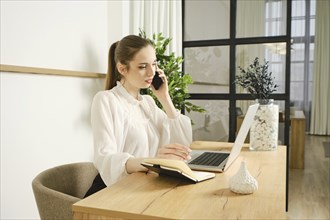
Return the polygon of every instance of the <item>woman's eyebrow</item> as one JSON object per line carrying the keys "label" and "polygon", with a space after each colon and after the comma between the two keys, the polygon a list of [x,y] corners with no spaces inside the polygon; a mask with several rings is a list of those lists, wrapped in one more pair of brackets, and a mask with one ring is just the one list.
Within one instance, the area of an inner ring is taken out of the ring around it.
{"label": "woman's eyebrow", "polygon": [[[138,63],[138,65],[148,65],[150,63],[146,62],[140,62],[142,63]],[[153,63],[157,63],[158,62],[156,58],[153,62]]]}

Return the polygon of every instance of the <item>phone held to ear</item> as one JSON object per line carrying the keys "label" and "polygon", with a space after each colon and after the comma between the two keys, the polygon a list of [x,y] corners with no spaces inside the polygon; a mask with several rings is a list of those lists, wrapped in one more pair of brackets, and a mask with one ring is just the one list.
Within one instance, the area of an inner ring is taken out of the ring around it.
{"label": "phone held to ear", "polygon": [[157,91],[162,84],[163,84],[163,80],[159,77],[159,72],[158,74],[157,70],[152,81],[152,84]]}

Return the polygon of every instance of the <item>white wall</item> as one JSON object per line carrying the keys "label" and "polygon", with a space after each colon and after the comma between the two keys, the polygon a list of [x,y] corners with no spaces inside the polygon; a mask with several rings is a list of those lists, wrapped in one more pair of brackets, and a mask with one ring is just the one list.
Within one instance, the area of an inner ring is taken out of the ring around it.
{"label": "white wall", "polygon": [[1,63],[6,64],[52,68],[90,71],[105,72],[105,68],[107,45],[107,6],[106,2],[102,1],[91,2],[87,1],[1,1]]}
{"label": "white wall", "polygon": [[[90,106],[92,98],[97,91],[102,89],[103,83],[101,79],[27,74],[1,72],[1,185],[1,219],[35,219],[39,218],[31,186],[32,179],[41,171],[51,167],[67,163],[92,160],[92,138],[90,126]],[[107,54],[110,43],[121,38],[124,32],[122,11],[126,9],[122,3],[113,1],[1,1],[1,64],[97,72],[106,72],[107,64]]]}

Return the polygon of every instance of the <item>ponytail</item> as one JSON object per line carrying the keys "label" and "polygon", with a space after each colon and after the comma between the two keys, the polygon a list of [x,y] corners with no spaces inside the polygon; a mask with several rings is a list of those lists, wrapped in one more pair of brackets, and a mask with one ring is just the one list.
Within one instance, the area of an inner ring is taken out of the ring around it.
{"label": "ponytail", "polygon": [[105,90],[107,90],[111,89],[116,86],[116,82],[120,77],[120,75],[116,67],[115,55],[115,51],[118,44],[118,40],[117,42],[113,43],[110,48],[109,50],[108,59],[108,67],[106,79]]}

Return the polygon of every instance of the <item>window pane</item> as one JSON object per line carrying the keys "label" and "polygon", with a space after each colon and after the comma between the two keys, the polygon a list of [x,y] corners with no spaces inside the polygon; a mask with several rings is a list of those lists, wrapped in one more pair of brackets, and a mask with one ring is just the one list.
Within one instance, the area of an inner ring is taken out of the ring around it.
{"label": "window pane", "polygon": [[206,109],[207,113],[199,113],[195,112],[187,113],[185,114],[190,117],[194,123],[193,128],[193,140],[206,141],[222,141],[227,142],[229,133],[229,101],[209,100],[188,100],[192,103],[196,105],[202,106]]}
{"label": "window pane", "polygon": [[313,96],[312,98],[313,87],[312,89],[313,83],[310,81],[308,84],[308,106],[311,107],[311,103]]}
{"label": "window pane", "polygon": [[272,73],[272,76],[275,78],[274,81],[278,86],[277,91],[273,92],[276,93],[285,93],[285,58],[282,58],[284,59],[280,62],[269,62],[270,67],[269,68]]}
{"label": "window pane", "polygon": [[194,83],[188,87],[190,93],[229,93],[229,46],[216,46],[212,47],[207,47],[185,48],[185,59],[184,66],[185,72],[192,76]]}
{"label": "window pane", "polygon": [[314,61],[314,47],[315,47],[314,43],[310,43],[310,48],[309,46],[310,50],[310,59],[308,60],[313,61]]}
{"label": "window pane", "polygon": [[237,37],[252,37],[267,36],[271,36],[286,35],[286,0],[270,0],[266,1],[256,0],[237,0],[237,29],[236,31]]}
{"label": "window pane", "polygon": [[309,67],[308,81],[311,82],[313,81],[313,77],[314,67],[314,62],[310,62]]}
{"label": "window pane", "polygon": [[209,0],[205,0],[203,1],[185,1],[185,20],[184,18],[185,26],[184,41],[197,40],[223,39],[229,39],[230,9],[230,0],[223,0],[219,1]]}
{"label": "window pane", "polygon": [[298,103],[298,102],[302,102],[304,99],[304,82],[302,81],[298,82],[291,82],[291,87],[290,89],[291,93],[291,97],[290,99]]}
{"label": "window pane", "polygon": [[313,14],[315,17],[316,11],[316,0],[311,0],[311,4],[310,13],[313,17]]}
{"label": "window pane", "polygon": [[292,17],[303,16],[305,16],[305,10],[306,12],[305,5],[306,7],[305,0],[301,1],[303,0],[295,0],[293,1],[292,2]]}
{"label": "window pane", "polygon": [[[251,64],[252,64],[255,58],[259,57],[260,64],[264,64],[264,59],[269,62],[269,71],[271,71],[274,78],[274,82],[279,86],[275,93],[285,93],[285,50],[282,50],[282,43],[275,43],[273,44],[265,44],[245,45],[241,45],[237,46],[236,69],[236,74],[239,75],[241,74],[238,67],[245,69]],[[236,93],[247,93],[240,86],[236,86]]]}
{"label": "window pane", "polygon": [[293,38],[294,37],[305,36],[305,20],[292,20],[292,27],[291,29]]}
{"label": "window pane", "polygon": [[302,43],[294,43],[292,46],[293,49],[291,53],[291,60],[292,62],[297,61],[303,61],[305,58],[305,45]]}
{"label": "window pane", "polygon": [[310,21],[310,35],[313,36],[315,35],[315,18],[311,18]]}
{"label": "window pane", "polygon": [[295,63],[291,63],[291,81],[303,81],[304,79],[304,63],[302,62],[297,62]]}

